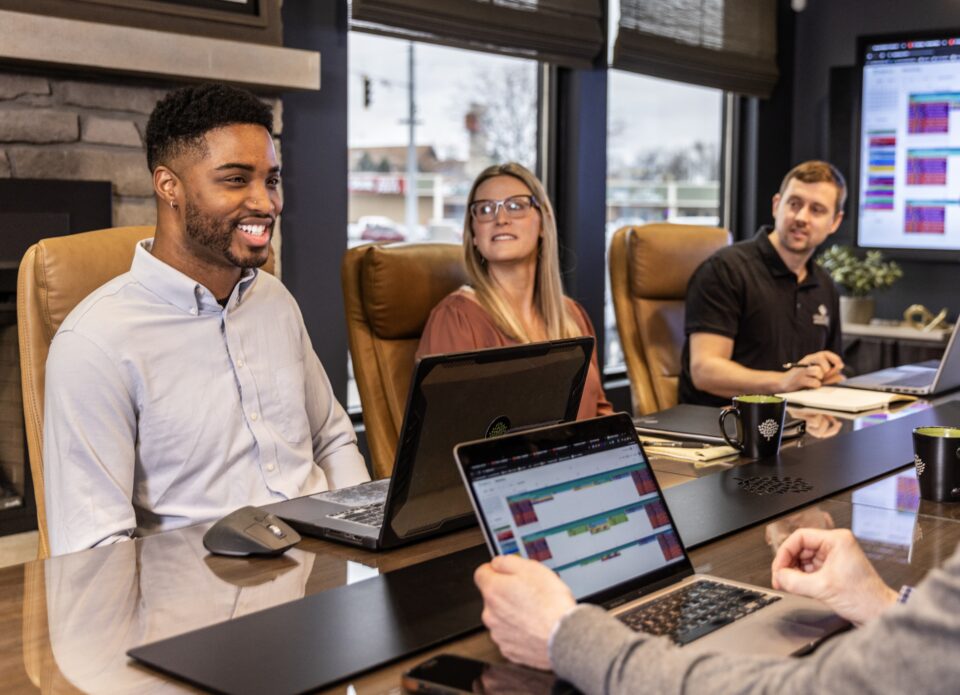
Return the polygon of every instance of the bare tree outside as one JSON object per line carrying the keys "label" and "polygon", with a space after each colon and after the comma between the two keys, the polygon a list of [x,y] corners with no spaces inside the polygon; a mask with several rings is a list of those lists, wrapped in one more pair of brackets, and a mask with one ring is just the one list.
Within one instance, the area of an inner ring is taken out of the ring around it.
{"label": "bare tree outside", "polygon": [[465,118],[469,121],[473,117],[476,130],[474,136],[483,153],[471,151],[471,158],[481,154],[487,159],[487,163],[515,161],[533,169],[536,164],[537,107],[537,74],[528,65],[518,64],[476,70],[468,94],[459,103],[459,109],[465,103],[470,105]]}
{"label": "bare tree outside", "polygon": [[616,177],[627,177],[642,181],[667,181],[701,183],[715,181],[719,178],[719,157],[717,144],[697,141],[688,147],[670,149],[649,147],[637,152],[632,164],[623,166],[617,170],[611,168],[610,175]]}

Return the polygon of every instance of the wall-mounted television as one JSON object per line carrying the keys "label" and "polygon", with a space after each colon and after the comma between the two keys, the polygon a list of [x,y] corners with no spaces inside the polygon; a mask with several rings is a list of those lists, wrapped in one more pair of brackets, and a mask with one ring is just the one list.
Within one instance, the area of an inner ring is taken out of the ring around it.
{"label": "wall-mounted television", "polygon": [[861,81],[857,154],[858,169],[854,189],[857,204],[856,237],[858,247],[879,249],[893,257],[939,260],[960,260],[960,30],[933,33],[860,38],[858,50]]}

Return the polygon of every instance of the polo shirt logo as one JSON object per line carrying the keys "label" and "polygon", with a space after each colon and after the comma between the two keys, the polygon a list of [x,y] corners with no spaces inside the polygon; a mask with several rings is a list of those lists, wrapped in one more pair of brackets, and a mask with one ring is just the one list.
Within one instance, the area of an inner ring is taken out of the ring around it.
{"label": "polo shirt logo", "polygon": [[814,314],[812,318],[813,324],[819,326],[829,327],[830,323],[830,318],[828,310],[824,304],[820,304],[817,313]]}

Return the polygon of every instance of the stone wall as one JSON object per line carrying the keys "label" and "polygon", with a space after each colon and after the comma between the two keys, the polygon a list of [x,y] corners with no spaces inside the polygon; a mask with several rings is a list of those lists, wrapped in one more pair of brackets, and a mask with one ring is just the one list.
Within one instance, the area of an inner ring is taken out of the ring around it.
{"label": "stone wall", "polygon": [[[115,226],[155,224],[155,208],[151,177],[146,165],[143,140],[147,118],[156,103],[167,91],[150,86],[136,86],[99,81],[75,80],[0,72],[0,177],[112,181],[113,187],[113,222]],[[282,127],[282,105],[279,99],[267,101],[274,109],[274,134],[279,137]]]}

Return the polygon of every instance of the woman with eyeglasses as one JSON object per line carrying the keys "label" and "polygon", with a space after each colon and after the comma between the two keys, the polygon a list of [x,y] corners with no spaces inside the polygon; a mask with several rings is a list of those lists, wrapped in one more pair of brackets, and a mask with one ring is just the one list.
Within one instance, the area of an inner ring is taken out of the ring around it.
{"label": "woman with eyeglasses", "polygon": [[[450,294],[435,307],[424,329],[417,355],[455,352],[595,334],[587,314],[579,304],[563,294],[559,269],[557,232],[554,212],[541,183],[528,169],[516,163],[490,166],[477,177],[468,196],[463,241],[466,268],[470,284]],[[594,351],[578,414],[579,419],[611,413],[613,409],[603,393],[596,355]]]}

